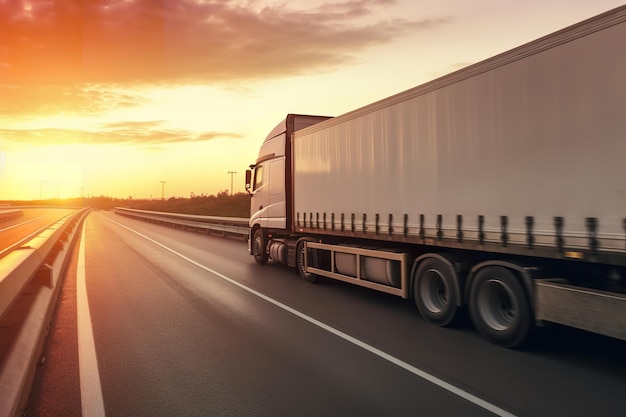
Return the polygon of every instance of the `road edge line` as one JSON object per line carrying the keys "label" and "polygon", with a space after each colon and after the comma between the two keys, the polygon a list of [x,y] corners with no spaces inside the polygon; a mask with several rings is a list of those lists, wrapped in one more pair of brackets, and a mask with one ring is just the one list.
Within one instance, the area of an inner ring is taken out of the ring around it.
{"label": "road edge line", "polygon": [[86,286],[85,255],[86,228],[87,218],[83,224],[78,258],[76,282],[77,324],[78,354],[82,416],[105,417],[101,386],[94,340]]}

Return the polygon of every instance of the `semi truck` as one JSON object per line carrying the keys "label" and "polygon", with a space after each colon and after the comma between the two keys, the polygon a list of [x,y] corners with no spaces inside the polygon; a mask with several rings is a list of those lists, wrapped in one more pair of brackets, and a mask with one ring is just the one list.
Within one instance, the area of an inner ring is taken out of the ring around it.
{"label": "semi truck", "polygon": [[251,195],[249,251],[259,265],[272,261],[292,266],[303,279],[312,283],[321,277],[339,280],[412,300],[426,322],[447,327],[468,313],[477,331],[490,342],[510,348],[526,341],[534,326],[555,323],[626,340],[626,43],[626,5],[612,10],[424,84],[333,118],[290,114],[269,133],[261,145],[256,162],[246,171],[246,189]]}

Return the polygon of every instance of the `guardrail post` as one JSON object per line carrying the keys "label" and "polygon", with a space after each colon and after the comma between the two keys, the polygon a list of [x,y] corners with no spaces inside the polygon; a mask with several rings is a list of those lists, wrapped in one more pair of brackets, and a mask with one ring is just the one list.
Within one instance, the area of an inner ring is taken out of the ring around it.
{"label": "guardrail post", "polygon": [[45,286],[52,289],[54,285],[53,274],[53,269],[51,265],[44,263],[41,267],[34,275],[31,282],[36,284]]}

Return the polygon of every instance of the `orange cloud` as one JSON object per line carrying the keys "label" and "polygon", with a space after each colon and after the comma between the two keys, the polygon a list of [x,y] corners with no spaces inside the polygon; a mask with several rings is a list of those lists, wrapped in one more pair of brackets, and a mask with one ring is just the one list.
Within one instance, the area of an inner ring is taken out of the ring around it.
{"label": "orange cloud", "polygon": [[0,3],[0,26],[4,35],[0,38],[0,82],[10,83],[33,82],[145,82],[149,83],[216,82],[284,76],[331,69],[336,66],[348,62],[353,51],[389,41],[406,33],[446,22],[442,20],[409,20],[379,21],[375,23],[359,23],[359,18],[373,15],[376,10],[389,4],[394,0],[369,0],[334,2],[304,10],[296,10],[285,5],[263,6],[260,1],[194,0],[160,1],[146,0],[32,0],[28,1],[6,0]]}
{"label": "orange cloud", "polygon": [[31,146],[48,145],[52,143],[56,145],[77,144],[116,144],[120,143],[138,145],[158,145],[182,142],[190,143],[207,141],[218,138],[227,138],[236,139],[242,136],[231,132],[195,132],[179,129],[161,129],[157,126],[162,122],[129,122],[106,125],[101,129],[95,131],[72,129],[64,129],[48,128],[23,130],[17,129],[0,129],[0,138],[16,143],[24,142]]}
{"label": "orange cloud", "polygon": [[35,83],[34,83],[26,84],[0,84],[0,114],[7,116],[27,114],[31,117],[54,114],[81,114],[85,115],[96,114],[110,109],[132,107],[140,104],[144,101],[141,97],[113,88],[102,85],[88,84]]}
{"label": "orange cloud", "polygon": [[[96,117],[110,110],[142,105],[146,99],[133,93],[132,87],[195,84],[212,85],[327,72],[351,62],[356,51],[388,42],[415,30],[427,30],[446,21],[397,19],[389,21],[376,19],[376,13],[396,0],[366,0],[330,1],[320,5],[302,8],[256,0],[0,0],[0,121],[31,120],[51,115]],[[219,137],[239,138],[238,134],[230,132],[203,133],[163,129],[159,121],[102,126],[100,131],[30,127],[27,131],[16,128],[0,130],[0,139],[31,144],[60,143],[113,143],[156,144],[203,141]]]}

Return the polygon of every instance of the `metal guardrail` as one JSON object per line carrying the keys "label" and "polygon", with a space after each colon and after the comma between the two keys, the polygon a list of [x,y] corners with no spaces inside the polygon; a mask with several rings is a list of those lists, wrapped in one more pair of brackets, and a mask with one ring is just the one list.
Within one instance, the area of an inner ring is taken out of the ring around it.
{"label": "metal guardrail", "polygon": [[15,247],[0,260],[0,329],[0,392],[0,417],[22,415],[25,403],[30,392],[37,362],[43,346],[43,342],[59,291],[58,283],[65,265],[71,243],[77,234],[77,227],[88,213],[90,209],[82,209],[70,214],[40,230],[38,234],[22,240],[19,247]]}
{"label": "metal guardrail", "polygon": [[[81,209],[45,227],[23,239],[0,258],[0,417],[12,417],[22,415],[29,395],[36,368],[51,317],[60,291],[58,283],[61,278],[72,243],[78,234],[78,226],[88,213],[90,209]],[[151,222],[199,232],[244,238],[248,237],[248,219],[242,218],[203,216],[135,210],[126,208],[116,208],[115,213]]]}
{"label": "metal guardrail", "polygon": [[149,211],[118,207],[114,209],[116,214],[134,218],[153,223],[160,224],[192,231],[225,236],[234,236],[247,240],[249,233],[249,219],[245,218],[206,216],[175,213]]}
{"label": "metal guardrail", "polygon": [[67,240],[68,233],[67,229],[74,226],[79,219],[85,214],[86,208],[67,216],[39,230],[38,234],[30,236],[11,246],[12,250],[0,259],[0,318],[9,309],[22,290],[52,254],[55,248],[59,250]]}
{"label": "metal guardrail", "polygon": [[[0,250],[0,260],[15,249],[18,248],[24,248],[26,243],[33,239],[36,236],[40,235],[44,231],[48,229],[58,222],[57,221],[53,222],[53,223],[40,227],[28,235],[16,242],[10,245],[5,248]],[[1,311],[0,314],[1,317]]]}

